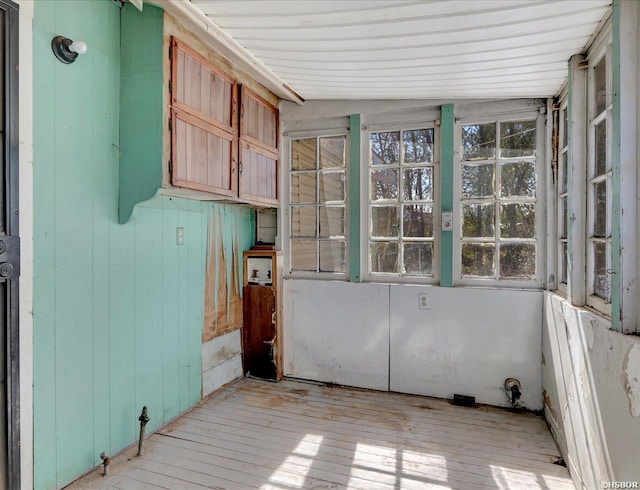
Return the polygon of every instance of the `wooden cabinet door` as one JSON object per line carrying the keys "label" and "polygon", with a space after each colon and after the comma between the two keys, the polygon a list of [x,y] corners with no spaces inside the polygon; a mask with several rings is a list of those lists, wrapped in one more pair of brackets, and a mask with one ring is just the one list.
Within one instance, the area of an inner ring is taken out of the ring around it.
{"label": "wooden cabinet door", "polygon": [[172,71],[171,76],[172,157],[171,182],[175,186],[235,197],[238,192],[237,162],[238,142],[237,102],[238,94],[238,86],[234,79],[214,66],[199,54],[173,38],[171,46]]}
{"label": "wooden cabinet door", "polygon": [[267,204],[278,204],[278,109],[274,106],[247,88],[243,87],[242,92],[240,131],[240,144],[239,197],[244,199]]}
{"label": "wooden cabinet door", "polygon": [[243,346],[243,366],[245,374],[265,379],[277,380],[278,375],[275,354],[278,348],[279,339],[277,339],[275,317],[276,309],[275,292],[273,288],[269,286],[248,285],[243,287],[243,326],[242,330]]}

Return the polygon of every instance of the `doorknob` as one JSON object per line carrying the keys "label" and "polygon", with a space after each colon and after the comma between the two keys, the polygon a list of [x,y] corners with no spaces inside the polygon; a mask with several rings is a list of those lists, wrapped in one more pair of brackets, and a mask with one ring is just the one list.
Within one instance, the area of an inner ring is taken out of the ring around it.
{"label": "doorknob", "polygon": [[13,273],[14,269],[13,265],[7,262],[2,262],[4,263],[0,263],[0,277],[4,277],[5,278],[10,277]]}

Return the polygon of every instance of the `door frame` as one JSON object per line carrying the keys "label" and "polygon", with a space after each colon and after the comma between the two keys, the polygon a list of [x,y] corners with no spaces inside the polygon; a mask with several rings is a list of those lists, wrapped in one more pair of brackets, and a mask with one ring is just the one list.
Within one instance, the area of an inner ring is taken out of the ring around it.
{"label": "door frame", "polygon": [[[18,68],[19,64],[18,47],[18,5],[10,0],[0,0],[0,7],[5,13],[5,91],[3,95],[6,102],[5,119],[5,163],[5,197],[7,236],[19,237],[19,215],[18,174],[19,170],[18,103]],[[5,353],[6,357],[7,443],[7,477],[8,489],[20,488],[20,389],[19,366],[19,280],[17,275],[7,281],[7,325]]]}

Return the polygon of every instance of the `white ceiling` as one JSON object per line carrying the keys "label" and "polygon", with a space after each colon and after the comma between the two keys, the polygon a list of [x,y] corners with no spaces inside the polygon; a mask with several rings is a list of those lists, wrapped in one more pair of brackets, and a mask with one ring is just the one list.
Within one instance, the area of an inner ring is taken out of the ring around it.
{"label": "white ceiling", "polygon": [[569,56],[583,51],[609,8],[610,0],[304,0],[191,0],[208,18],[305,99],[408,99],[548,97],[556,94],[566,77]]}

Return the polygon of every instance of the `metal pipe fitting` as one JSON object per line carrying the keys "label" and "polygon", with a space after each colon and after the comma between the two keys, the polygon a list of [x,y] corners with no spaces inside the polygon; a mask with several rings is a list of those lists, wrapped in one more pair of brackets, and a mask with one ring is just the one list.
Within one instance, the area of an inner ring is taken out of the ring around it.
{"label": "metal pipe fitting", "polygon": [[109,474],[110,457],[104,452],[103,451],[100,455],[101,460],[102,458],[103,464],[103,472],[102,476],[108,476]]}
{"label": "metal pipe fitting", "polygon": [[145,433],[145,426],[150,420],[147,413],[147,406],[144,406],[141,414],[138,419],[140,422],[140,427],[139,440],[138,451],[137,456],[142,456],[144,453],[144,449],[143,444]]}

